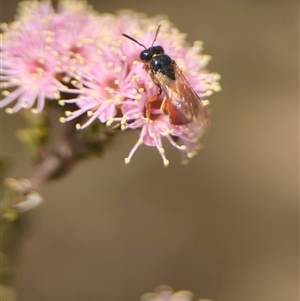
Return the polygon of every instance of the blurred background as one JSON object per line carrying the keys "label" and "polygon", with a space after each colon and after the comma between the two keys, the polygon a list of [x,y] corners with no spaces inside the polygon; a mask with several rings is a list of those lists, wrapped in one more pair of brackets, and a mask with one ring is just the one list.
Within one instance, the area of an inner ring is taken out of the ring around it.
{"label": "blurred background", "polygon": [[[210,97],[212,114],[212,127],[202,140],[204,147],[188,166],[181,166],[179,153],[166,145],[166,149],[171,165],[165,169],[156,150],[144,147],[137,152],[129,166],[125,166],[123,159],[137,139],[138,133],[132,132],[118,136],[100,159],[90,159],[81,163],[69,174],[62,179],[43,186],[41,192],[46,200],[41,206],[28,214],[17,237],[16,265],[17,269],[16,285],[20,301],[84,300],[127,301],[138,300],[142,294],[161,284],[169,284],[177,290],[186,289],[194,292],[194,300],[209,298],[215,301],[297,301],[299,296],[299,209],[299,107],[298,103],[299,81],[299,1],[193,0],[186,1],[168,0],[137,1],[131,0],[109,1],[90,1],[99,12],[112,12],[124,8],[134,9],[151,15],[167,14],[172,22],[182,31],[187,33],[189,41],[204,40],[204,52],[213,56],[209,69],[222,75],[221,83],[223,91]],[[24,125],[19,116],[9,116],[1,111],[2,155],[11,157],[14,163],[8,175],[16,178],[28,176],[29,164],[13,132]],[[8,22],[13,19],[18,1],[14,0],[7,1],[1,0],[2,22]]]}

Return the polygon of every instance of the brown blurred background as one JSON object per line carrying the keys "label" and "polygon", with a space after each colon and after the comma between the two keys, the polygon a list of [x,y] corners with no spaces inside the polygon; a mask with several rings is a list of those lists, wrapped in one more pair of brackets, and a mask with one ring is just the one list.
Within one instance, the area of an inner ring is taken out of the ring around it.
{"label": "brown blurred background", "polygon": [[[159,154],[154,149],[141,147],[128,167],[122,162],[138,136],[137,131],[120,135],[110,147],[102,159],[91,159],[80,164],[65,179],[45,185],[41,191],[47,201],[42,206],[30,213],[18,241],[17,264],[17,289],[21,301],[76,301],[83,300],[128,301],[139,300],[140,295],[160,284],[170,284],[176,289],[187,289],[194,292],[196,300],[205,297],[217,301],[298,301],[299,201],[299,152],[298,60],[299,2],[291,0],[230,0],[226,1],[210,0],[157,0],[145,1],[116,0],[112,1],[90,1],[99,12],[112,12],[125,7],[153,15],[166,13],[180,30],[186,32],[190,41],[200,39],[204,41],[204,52],[213,56],[209,69],[221,73],[223,91],[211,96],[212,127],[203,140],[205,147],[187,166],[181,166],[178,153],[170,147],[166,147],[171,164],[168,168],[163,167]],[[9,116],[2,112],[2,153],[16,161],[9,176],[24,177],[28,174],[28,164],[13,132],[23,124],[19,116]],[[2,0],[2,21],[11,21],[18,1],[14,0]]]}

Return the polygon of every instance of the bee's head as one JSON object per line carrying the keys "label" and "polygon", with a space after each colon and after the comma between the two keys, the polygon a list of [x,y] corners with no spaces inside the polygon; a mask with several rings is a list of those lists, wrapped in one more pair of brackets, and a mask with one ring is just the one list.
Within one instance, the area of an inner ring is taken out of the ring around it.
{"label": "bee's head", "polygon": [[164,50],[162,46],[153,46],[149,48],[142,51],[140,55],[140,59],[145,63],[150,61],[153,57],[157,55],[164,54]]}
{"label": "bee's head", "polygon": [[164,54],[164,48],[163,50],[162,46],[153,46],[156,40],[161,25],[159,25],[156,31],[156,33],[151,47],[147,49],[145,46],[132,37],[126,34],[121,34],[125,37],[133,41],[144,48],[145,48],[145,50],[141,52],[140,57],[141,61],[145,63],[149,62],[152,58],[158,55],[163,54]]}

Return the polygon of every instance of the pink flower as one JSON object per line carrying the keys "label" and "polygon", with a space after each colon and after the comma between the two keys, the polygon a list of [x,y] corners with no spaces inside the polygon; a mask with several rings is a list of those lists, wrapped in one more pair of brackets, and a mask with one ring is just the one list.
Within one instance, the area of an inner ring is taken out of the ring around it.
{"label": "pink flower", "polygon": [[220,76],[214,73],[210,73],[204,69],[211,57],[201,54],[202,48],[202,42],[195,42],[191,47],[185,42],[184,35],[174,28],[168,20],[157,18],[148,18],[142,15],[127,11],[123,11],[114,17],[109,33],[100,37],[99,50],[100,55],[98,61],[88,62],[84,65],[78,66],[76,71],[75,80],[70,78],[71,82],[78,90],[80,95],[70,100],[61,100],[60,103],[75,103],[78,109],[73,112],[67,111],[65,117],[59,119],[64,122],[74,119],[85,113],[89,119],[83,124],[77,124],[77,129],[83,129],[97,119],[101,122],[106,122],[109,126],[113,124],[119,124],[122,130],[135,129],[141,129],[139,138],[124,161],[128,164],[141,144],[154,147],[159,151],[165,166],[169,164],[163,145],[163,140],[167,140],[177,149],[181,152],[184,162],[195,155],[199,147],[198,141],[204,131],[204,127],[197,128],[192,125],[175,126],[170,123],[169,117],[161,112],[160,106],[165,96],[163,92],[151,110],[151,118],[146,118],[145,109],[147,101],[160,90],[154,85],[148,73],[143,69],[144,65],[139,58],[142,48],[131,40],[121,37],[124,32],[131,35],[146,47],[152,44],[157,28],[157,24],[161,24],[161,29],[154,45],[162,45],[168,55],[174,59],[198,95],[207,102],[207,98],[215,91],[220,91],[219,81]]}
{"label": "pink flower", "polygon": [[161,285],[156,288],[154,293],[147,293],[141,296],[141,301],[191,301],[193,297],[193,293],[189,291],[185,290],[174,292],[173,288],[169,286],[165,285]]}
{"label": "pink flower", "polygon": [[60,118],[60,122],[66,122],[85,114],[86,118],[83,124],[77,124],[77,129],[83,129],[96,120],[111,126],[119,125],[123,130],[132,129],[140,129],[139,139],[125,159],[128,164],[141,144],[154,147],[159,151],[165,165],[169,164],[163,146],[163,140],[166,140],[181,152],[184,160],[193,156],[199,147],[198,141],[204,131],[204,125],[194,127],[193,123],[180,126],[174,126],[160,108],[166,95],[164,91],[151,106],[150,114],[146,115],[146,105],[149,99],[159,91],[144,68],[144,64],[140,60],[140,54],[143,48],[121,35],[125,33],[133,37],[146,47],[151,47],[158,25],[162,25],[154,45],[161,45],[165,51],[177,64],[195,91],[201,98],[204,104],[209,104],[207,99],[212,93],[220,90],[219,75],[205,70],[210,57],[202,54],[202,42],[196,41],[191,47],[185,40],[185,36],[167,20],[161,17],[148,18],[147,16],[129,11],[122,11],[115,15],[105,14],[96,14],[84,1],[66,0],[59,3],[56,14],[48,1],[40,2],[32,1],[27,5],[23,5],[17,21],[6,27],[1,48],[2,65],[0,69],[0,76],[4,97],[0,102],[0,107],[6,107],[16,102],[14,106],[6,108],[7,113],[13,113],[23,108],[32,108],[37,104],[33,111],[38,113],[43,110],[46,100],[59,99],[61,92],[68,93],[75,97],[57,101],[61,105],[72,103],[78,108],[73,111],[65,111],[66,116]]}
{"label": "pink flower", "polygon": [[[16,101],[16,105],[5,109],[9,113],[14,113],[23,108],[31,109],[37,102],[37,107],[31,110],[36,113],[40,113],[43,109],[47,99],[54,99],[58,100],[60,97],[60,91],[67,89],[60,79],[66,73],[71,72],[72,68],[76,68],[76,64],[84,63],[83,55],[91,61],[96,55],[96,49],[93,56],[90,50],[87,33],[93,25],[97,29],[97,25],[90,20],[95,20],[94,13],[90,12],[84,2],[78,1],[62,1],[59,7],[60,12],[56,14],[48,1],[39,2],[35,1],[20,3],[18,20],[9,25],[3,26],[4,30],[1,47],[1,59],[2,63],[0,69],[1,89],[8,89],[2,92],[5,98],[0,101],[0,108],[5,107]],[[83,43],[88,45],[83,47]],[[92,32],[95,33],[96,29]]]}
{"label": "pink flower", "polygon": [[[177,149],[182,152],[183,158],[191,158],[193,154],[198,138],[199,133],[191,128],[171,125],[168,116],[162,114],[159,109],[153,109],[151,119],[145,117],[144,115],[146,98],[139,101],[135,100],[127,100],[122,106],[122,113],[123,117],[119,118],[113,118],[113,121],[121,123],[121,130],[134,129],[141,129],[140,135],[138,140],[128,155],[125,159],[125,163],[128,164],[136,151],[140,145],[144,144],[148,146],[156,147],[162,158],[165,166],[169,165],[169,160],[166,158],[165,151],[162,144],[162,139],[165,138]],[[190,144],[194,146],[191,149]]]}
{"label": "pink flower", "polygon": [[56,79],[56,75],[58,66],[57,61],[57,53],[52,49],[53,41],[53,33],[47,30],[49,24],[53,16],[51,8],[47,2],[38,3],[34,1],[21,6],[25,10],[20,13],[19,19],[6,28],[2,38],[3,42],[1,45],[1,60],[2,62],[0,70],[1,88],[8,89],[3,91],[4,98],[0,103],[1,108],[9,105],[16,100],[14,107],[5,109],[9,113],[14,113],[18,111],[22,108],[32,108],[37,101],[37,106],[34,112],[38,113],[42,111],[47,98],[52,99],[59,99],[59,89],[64,86]]}
{"label": "pink flower", "polygon": [[92,63],[98,61],[100,54],[99,44],[104,31],[99,28],[108,28],[110,27],[108,23],[97,17],[96,12],[83,1],[73,0],[69,0],[67,1],[60,1],[57,14],[51,23],[51,29],[55,34],[55,50],[59,53],[59,58],[63,72],[73,76],[76,74],[77,68],[87,64],[92,65]]}

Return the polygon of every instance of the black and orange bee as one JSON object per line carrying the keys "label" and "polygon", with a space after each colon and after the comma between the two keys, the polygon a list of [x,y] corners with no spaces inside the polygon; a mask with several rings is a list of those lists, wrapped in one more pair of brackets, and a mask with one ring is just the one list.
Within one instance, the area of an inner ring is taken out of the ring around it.
{"label": "black and orange bee", "polygon": [[210,119],[207,111],[202,101],[185,77],[175,61],[171,59],[171,57],[164,53],[164,50],[162,46],[153,46],[158,34],[160,28],[160,24],[157,30],[151,47],[147,48],[132,37],[126,34],[121,34],[125,37],[135,42],[146,49],[140,53],[140,59],[144,64],[144,68],[150,75],[152,80],[159,88],[159,92],[148,100],[146,107],[146,117],[150,118],[151,104],[157,101],[163,90],[166,96],[161,106],[161,110],[165,113],[169,115],[170,122],[174,125],[186,125],[192,123],[194,126],[199,127],[210,124]]}

